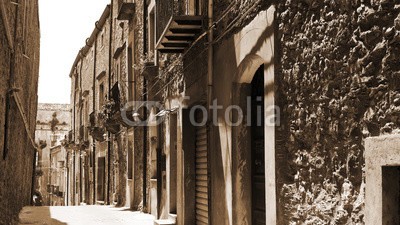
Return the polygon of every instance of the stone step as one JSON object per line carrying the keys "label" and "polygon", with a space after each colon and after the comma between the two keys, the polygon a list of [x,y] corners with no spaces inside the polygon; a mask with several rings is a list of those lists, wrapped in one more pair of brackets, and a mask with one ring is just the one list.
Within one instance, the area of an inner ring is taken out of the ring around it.
{"label": "stone step", "polygon": [[165,220],[156,220],[154,221],[154,225],[176,225],[176,222],[173,220],[167,219]]}
{"label": "stone step", "polygon": [[177,219],[177,215],[175,214],[169,214],[168,219],[172,221],[175,221],[175,223]]}

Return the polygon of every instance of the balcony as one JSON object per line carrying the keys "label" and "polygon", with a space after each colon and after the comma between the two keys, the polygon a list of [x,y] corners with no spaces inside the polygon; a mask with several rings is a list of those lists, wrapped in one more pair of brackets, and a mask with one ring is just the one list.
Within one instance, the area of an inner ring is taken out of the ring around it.
{"label": "balcony", "polygon": [[94,112],[92,112],[89,117],[90,125],[88,128],[89,132],[89,133],[93,138],[95,140],[101,142],[105,141],[105,137],[104,136],[106,131],[104,127],[102,127],[103,123],[100,115],[96,115],[96,113]]}
{"label": "balcony", "polygon": [[193,43],[203,30],[203,16],[192,16],[186,15],[184,16],[172,16],[167,24],[165,29],[161,35],[156,47],[159,52],[163,53],[182,53]]}
{"label": "balcony", "polygon": [[135,12],[135,5],[134,0],[118,0],[118,14],[117,19],[120,20],[130,20],[133,16]]}

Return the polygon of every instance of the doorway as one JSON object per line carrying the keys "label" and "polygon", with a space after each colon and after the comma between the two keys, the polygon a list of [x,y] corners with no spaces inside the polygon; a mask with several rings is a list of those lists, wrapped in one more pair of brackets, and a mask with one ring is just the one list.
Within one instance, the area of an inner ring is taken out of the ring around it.
{"label": "doorway", "polygon": [[383,219],[383,225],[400,224],[400,166],[383,166],[382,169],[382,187],[383,213],[382,211]]}
{"label": "doorway", "polygon": [[104,201],[105,199],[104,195],[105,193],[105,161],[106,163],[105,157],[99,157],[98,160],[98,168],[97,175],[98,173],[97,182],[97,200],[100,201]]}
{"label": "doorway", "polygon": [[[195,213],[196,225],[204,225],[209,224],[209,177],[208,164],[207,133],[207,129],[206,125],[195,126],[195,190]],[[199,121],[204,121],[203,118],[205,116],[197,111],[196,116],[197,123],[202,123]]]}
{"label": "doorway", "polygon": [[174,114],[170,114],[169,120],[170,126],[170,134],[169,165],[169,213],[172,214],[177,214],[177,115],[175,112]]}
{"label": "doorway", "polygon": [[252,225],[266,225],[265,188],[265,122],[264,97],[265,93],[264,88],[264,66],[262,65],[256,72],[251,84],[251,149],[252,191]]}

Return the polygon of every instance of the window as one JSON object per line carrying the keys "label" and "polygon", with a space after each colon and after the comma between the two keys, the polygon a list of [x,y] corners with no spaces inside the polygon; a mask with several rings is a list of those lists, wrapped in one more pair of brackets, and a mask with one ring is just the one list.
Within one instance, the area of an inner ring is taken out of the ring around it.
{"label": "window", "polygon": [[149,50],[148,48],[149,54],[153,54],[155,49],[155,19],[154,6],[153,8],[149,13],[148,30],[148,36]]}
{"label": "window", "polygon": [[102,84],[104,83],[100,84],[99,91],[99,102],[100,110],[101,108],[104,104],[104,96],[105,98],[104,93],[104,84]]}
{"label": "window", "polygon": [[100,46],[103,47],[104,45],[104,32],[102,32],[100,40]]}
{"label": "window", "polygon": [[190,15],[202,15],[202,7],[203,3],[202,0],[190,0],[188,1],[187,10],[187,14]]}
{"label": "window", "polygon": [[84,111],[84,121],[83,125],[85,126],[84,131],[84,139],[86,142],[89,138],[88,129],[86,128],[88,125],[89,113],[89,109],[88,100],[86,100],[85,103],[84,108],[85,106]]}
{"label": "window", "polygon": [[128,137],[128,179],[133,179],[133,138],[134,140],[133,135],[134,134],[130,134]]}
{"label": "window", "polygon": [[133,76],[134,78],[133,70],[132,65],[133,67],[133,58],[132,44],[129,46],[132,46],[128,48],[128,101],[133,101],[134,99],[134,90],[133,83],[134,85]]}

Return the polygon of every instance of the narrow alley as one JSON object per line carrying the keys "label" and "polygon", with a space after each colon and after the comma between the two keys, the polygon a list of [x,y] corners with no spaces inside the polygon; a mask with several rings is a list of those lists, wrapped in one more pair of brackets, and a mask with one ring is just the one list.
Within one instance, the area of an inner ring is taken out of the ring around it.
{"label": "narrow alley", "polygon": [[125,225],[400,225],[400,0],[94,0],[0,0],[0,225]]}
{"label": "narrow alley", "polygon": [[73,206],[67,207],[57,206],[47,207],[43,206],[41,207],[25,207],[21,212],[19,225],[83,225],[81,224],[90,225],[108,225],[112,224],[127,225],[153,225],[154,217],[148,214],[132,211],[127,208],[117,208],[109,206]]}

